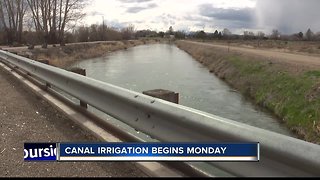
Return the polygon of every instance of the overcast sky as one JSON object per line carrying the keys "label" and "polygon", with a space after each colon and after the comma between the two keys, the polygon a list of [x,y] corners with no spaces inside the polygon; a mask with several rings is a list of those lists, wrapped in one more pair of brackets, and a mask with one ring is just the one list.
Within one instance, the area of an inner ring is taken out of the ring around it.
{"label": "overcast sky", "polygon": [[212,32],[217,29],[229,28],[233,33],[241,34],[244,30],[257,31],[262,30],[268,34],[273,29],[277,29],[282,33],[290,34],[302,31],[305,32],[309,28],[315,32],[320,31],[320,21],[318,20],[320,13],[320,0],[227,0],[91,0],[91,2],[85,10],[88,16],[82,21],[87,24],[97,23],[102,24],[103,17],[108,26],[113,26],[119,28],[125,27],[130,24],[134,25],[136,30],[143,29],[147,29],[159,31],[167,31],[171,25],[176,30],[192,31],[203,30],[207,32]]}

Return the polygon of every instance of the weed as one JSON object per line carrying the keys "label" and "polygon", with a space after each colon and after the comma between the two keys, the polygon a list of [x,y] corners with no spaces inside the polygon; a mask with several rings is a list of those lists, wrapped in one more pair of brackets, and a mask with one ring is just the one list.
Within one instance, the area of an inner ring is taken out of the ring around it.
{"label": "weed", "polygon": [[[241,74],[243,80],[247,80],[253,82],[261,82],[259,83],[250,83],[257,90],[251,95],[257,103],[262,104],[266,107],[274,112],[278,116],[284,119],[289,128],[293,128],[298,127],[303,129],[306,131],[307,139],[314,141],[320,142],[320,138],[316,136],[314,132],[310,128],[314,123],[319,121],[318,113],[319,115],[320,99],[318,98],[311,102],[306,98],[307,94],[311,91],[313,86],[317,83],[320,77],[320,71],[309,71],[303,74],[295,75],[282,71],[275,72],[272,66],[267,66],[260,62],[253,63],[251,61],[238,57],[234,56],[229,58],[229,60],[237,69]],[[247,87],[237,87],[244,90]]]}

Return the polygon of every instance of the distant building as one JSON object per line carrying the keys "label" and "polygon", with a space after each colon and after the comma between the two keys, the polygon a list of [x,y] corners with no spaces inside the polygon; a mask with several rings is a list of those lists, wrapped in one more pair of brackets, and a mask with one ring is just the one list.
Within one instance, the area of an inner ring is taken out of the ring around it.
{"label": "distant building", "polygon": [[174,35],[166,34],[165,33],[164,38],[173,39],[176,37]]}

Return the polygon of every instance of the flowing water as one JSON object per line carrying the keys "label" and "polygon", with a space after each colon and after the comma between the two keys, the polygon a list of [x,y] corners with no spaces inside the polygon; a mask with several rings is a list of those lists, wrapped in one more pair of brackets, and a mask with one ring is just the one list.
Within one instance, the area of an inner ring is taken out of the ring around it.
{"label": "flowing water", "polygon": [[276,119],[267,113],[258,108],[246,99],[241,94],[230,87],[224,82],[208,71],[209,70],[190,56],[190,55],[173,45],[167,44],[155,44],[151,45],[146,45],[138,46],[124,50],[111,53],[106,56],[77,62],[70,67],[80,67],[86,69],[87,76],[95,79],[116,85],[125,88],[139,92],[155,89],[166,89],[180,93],[179,103],[186,106],[226,118],[283,134],[290,135],[291,133]]}

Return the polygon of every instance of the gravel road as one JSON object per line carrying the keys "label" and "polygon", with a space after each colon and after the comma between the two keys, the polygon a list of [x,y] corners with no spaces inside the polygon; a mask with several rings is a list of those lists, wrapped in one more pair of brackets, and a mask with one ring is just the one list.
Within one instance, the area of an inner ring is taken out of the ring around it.
{"label": "gravel road", "polygon": [[[299,66],[307,66],[313,68],[319,68],[320,66],[320,57],[316,56],[312,56],[297,54],[282,52],[264,49],[257,49],[240,47],[230,46],[229,49],[231,51],[261,56],[269,59],[273,61],[283,62],[288,63],[292,65]],[[185,42],[201,45],[223,49],[227,50],[229,46],[216,44],[204,43],[191,41],[187,41]]]}
{"label": "gravel road", "polygon": [[23,142],[94,142],[98,141],[94,137],[83,131],[75,124],[65,116],[61,114],[50,105],[26,88],[9,73],[0,67],[0,137],[0,177],[141,177],[146,175],[133,164],[128,162],[23,162]]}

